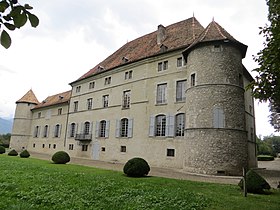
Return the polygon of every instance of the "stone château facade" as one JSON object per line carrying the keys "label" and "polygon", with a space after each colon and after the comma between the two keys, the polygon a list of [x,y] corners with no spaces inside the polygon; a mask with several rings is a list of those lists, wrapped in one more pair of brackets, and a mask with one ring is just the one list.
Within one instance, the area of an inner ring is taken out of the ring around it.
{"label": "stone ch\u00e2teau facade", "polygon": [[72,156],[104,161],[109,161],[125,163],[129,159],[136,156],[145,158],[151,166],[174,168],[196,173],[240,175],[243,167],[257,167],[256,154],[254,105],[250,91],[243,89],[253,79],[242,63],[248,47],[235,39],[214,20],[205,28],[193,17],[165,27],[159,24],[157,31],[145,35],[127,43],[103,61],[75,81],[70,83],[72,90],[47,97],[43,102],[39,103],[31,89],[23,97],[16,102],[17,106],[15,113],[13,130],[10,147],[19,150],[26,148],[30,151],[52,154],[59,150],[65,150]]}

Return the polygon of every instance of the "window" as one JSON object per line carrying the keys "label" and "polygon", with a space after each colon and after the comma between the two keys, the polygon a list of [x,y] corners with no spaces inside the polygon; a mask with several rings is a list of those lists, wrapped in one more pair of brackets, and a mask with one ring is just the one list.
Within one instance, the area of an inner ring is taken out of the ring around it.
{"label": "window", "polygon": [[49,144],[49,148],[51,148],[51,144]]}
{"label": "window", "polygon": [[105,147],[101,147],[101,151],[104,152],[105,152]]}
{"label": "window", "polygon": [[105,77],[105,83],[103,84],[107,85],[111,84],[111,77],[107,77],[106,79]]}
{"label": "window", "polygon": [[93,81],[94,82],[90,82],[89,85],[89,89],[93,89],[95,86],[95,82]]}
{"label": "window", "polygon": [[60,131],[61,129],[59,124],[56,124],[54,131],[54,137],[60,137]]}
{"label": "window", "polygon": [[41,118],[41,112],[38,113],[38,118]]}
{"label": "window", "polygon": [[126,72],[125,73],[125,80],[131,79],[132,77],[132,75],[133,71],[131,70]]}
{"label": "window", "polygon": [[40,133],[40,127],[39,126],[35,126],[34,133],[34,137],[39,137]]}
{"label": "window", "polygon": [[77,112],[78,110],[78,101],[75,101],[74,104],[74,112]]}
{"label": "window", "polygon": [[104,108],[108,107],[109,97],[109,95],[104,95],[103,98],[103,106]]}
{"label": "window", "polygon": [[221,52],[223,50],[221,45],[214,45],[212,49],[212,52]]}
{"label": "window", "polygon": [[167,84],[165,83],[166,84],[161,84],[157,85],[157,93],[156,100],[157,104],[162,104],[167,103]]}
{"label": "window", "polygon": [[159,72],[165,70],[169,69],[168,68],[168,61],[162,61],[164,62],[159,62],[158,65],[158,70]]}
{"label": "window", "polygon": [[74,150],[74,144],[69,144],[69,150]]}
{"label": "window", "polygon": [[56,149],[56,144],[53,144],[53,149]]}
{"label": "window", "polygon": [[128,119],[127,118],[123,118],[121,121],[121,125],[120,136],[123,137],[128,137]]}
{"label": "window", "polygon": [[48,131],[49,129],[48,125],[45,125],[44,130],[43,137],[48,137]]}
{"label": "window", "polygon": [[177,114],[175,120],[176,120],[175,122],[176,136],[184,136],[185,120],[185,114],[181,113],[182,114]]}
{"label": "window", "polygon": [[85,122],[84,125],[84,134],[86,135],[90,134],[90,123],[89,122]]}
{"label": "window", "polygon": [[196,76],[194,72],[192,75],[191,73],[191,87],[195,86],[196,84]]}
{"label": "window", "polygon": [[175,149],[167,149],[167,156],[170,157],[174,157],[175,155]]}
{"label": "window", "polygon": [[213,110],[213,127],[216,128],[224,128],[225,124],[225,117],[223,109],[219,107],[215,107]]}
{"label": "window", "polygon": [[58,111],[58,115],[61,115],[62,113],[62,108],[59,108]]}
{"label": "window", "polygon": [[42,144],[42,148],[45,148],[45,144]]}
{"label": "window", "polygon": [[88,149],[88,145],[82,145],[82,151],[87,151]]}
{"label": "window", "polygon": [[77,86],[76,89],[76,93],[79,93],[81,90],[81,86]]}
{"label": "window", "polygon": [[76,133],[75,129],[76,131],[76,124],[75,123],[71,123],[70,128],[70,137],[74,137],[75,135],[75,131]]}
{"label": "window", "polygon": [[87,109],[90,110],[92,109],[92,103],[93,99],[92,98],[88,98],[90,99],[87,99]]}
{"label": "window", "polygon": [[181,102],[185,101],[186,98],[185,97],[186,84],[186,80],[180,80],[182,81],[177,81],[176,88],[176,100],[177,102]]}
{"label": "window", "polygon": [[35,148],[36,144],[34,142],[33,144],[33,148]]}
{"label": "window", "polygon": [[129,89],[128,91],[124,91],[123,94],[123,108],[126,109],[130,108],[130,100],[131,92]]}
{"label": "window", "polygon": [[121,146],[120,151],[121,152],[126,152],[126,146]]}
{"label": "window", "polygon": [[106,122],[107,121],[103,120],[101,121],[100,122],[99,137],[105,137],[106,129]]}
{"label": "window", "polygon": [[183,59],[184,58],[180,57],[178,58],[177,59],[177,67],[182,67],[183,65]]}
{"label": "window", "polygon": [[156,117],[156,129],[155,133],[156,131],[155,135],[158,136],[165,136],[166,126],[166,116],[164,115],[159,115],[157,116]]}

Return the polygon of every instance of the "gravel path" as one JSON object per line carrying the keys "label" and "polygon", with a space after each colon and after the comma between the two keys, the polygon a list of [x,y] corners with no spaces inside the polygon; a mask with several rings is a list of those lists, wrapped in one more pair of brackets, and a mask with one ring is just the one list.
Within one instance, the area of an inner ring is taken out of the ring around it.
{"label": "gravel path", "polygon": [[[241,177],[233,176],[222,176],[206,175],[190,173],[185,172],[179,169],[170,169],[154,167],[151,167],[150,176],[154,176],[161,177],[178,179],[195,181],[215,183],[230,184],[236,184],[240,181]],[[274,161],[259,161],[259,169],[255,169],[270,183],[273,188],[276,188],[280,179],[280,160],[279,158]],[[83,165],[87,166],[105,169],[118,171],[122,171],[123,167],[123,164],[111,162],[96,161],[96,160],[81,158],[71,157],[70,165],[71,164]],[[47,160],[51,160],[51,155],[31,152],[31,157],[41,159]]]}

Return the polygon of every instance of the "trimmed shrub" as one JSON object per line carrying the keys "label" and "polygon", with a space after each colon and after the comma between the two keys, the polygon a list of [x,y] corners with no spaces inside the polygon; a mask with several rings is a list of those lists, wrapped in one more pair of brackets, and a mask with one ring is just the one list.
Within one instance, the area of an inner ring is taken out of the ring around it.
{"label": "trimmed shrub", "polygon": [[20,157],[23,158],[29,158],[30,157],[30,153],[26,150],[24,150],[20,153]]}
{"label": "trimmed shrub", "polygon": [[[247,192],[252,193],[259,194],[263,194],[264,192],[264,190],[268,190],[271,188],[270,186],[265,179],[256,172],[253,170],[249,170],[246,174],[246,180]],[[241,180],[238,185],[239,185],[240,188],[243,189],[243,179],[241,179]]]}
{"label": "trimmed shrub", "polygon": [[138,157],[136,157],[127,161],[127,162],[124,166],[123,171],[127,176],[132,177],[142,177],[148,175],[149,171],[150,171],[150,167],[147,162],[143,159]]}
{"label": "trimmed shrub", "polygon": [[18,154],[18,152],[17,151],[13,149],[14,150],[12,150],[7,154],[10,156],[17,156]]}
{"label": "trimmed shrub", "polygon": [[274,159],[274,157],[270,155],[258,155],[257,158],[258,161],[273,161]]}
{"label": "trimmed shrub", "polygon": [[69,162],[70,162],[70,156],[64,151],[59,151],[55,153],[52,157],[52,161],[56,164],[65,164]]}
{"label": "trimmed shrub", "polygon": [[0,147],[0,154],[4,154],[5,152],[5,147],[1,146]]}

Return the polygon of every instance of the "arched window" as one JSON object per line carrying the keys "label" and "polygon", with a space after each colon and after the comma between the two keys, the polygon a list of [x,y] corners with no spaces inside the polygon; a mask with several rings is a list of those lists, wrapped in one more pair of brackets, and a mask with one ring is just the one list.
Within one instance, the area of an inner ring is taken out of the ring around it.
{"label": "arched window", "polygon": [[120,132],[120,136],[123,137],[128,137],[128,122],[129,122],[127,118],[123,118],[122,120],[121,118],[121,126],[120,130],[121,128]]}
{"label": "arched window", "polygon": [[99,132],[99,137],[105,137],[106,129],[106,122],[107,121],[104,120],[100,121]]}
{"label": "arched window", "polygon": [[84,125],[84,134],[87,135],[90,133],[90,123],[89,122],[85,122]]}
{"label": "arched window", "polygon": [[48,125],[45,125],[44,130],[43,137],[48,137]]}
{"label": "arched window", "polygon": [[54,132],[54,137],[59,137],[60,131],[60,125],[58,124],[56,124]]}
{"label": "arched window", "polygon": [[71,123],[70,128],[70,137],[74,137],[75,136],[76,124],[75,123]]}
{"label": "arched window", "polygon": [[176,132],[176,136],[184,136],[185,119],[185,114],[181,113],[182,114],[178,114],[176,115],[175,126]]}
{"label": "arched window", "polygon": [[40,126],[36,126],[34,130],[34,137],[39,137],[40,133]]}
{"label": "arched window", "polygon": [[166,116],[164,115],[158,115],[157,117],[156,115],[156,120],[155,124],[156,128],[155,133],[156,136],[165,136],[166,126]]}

